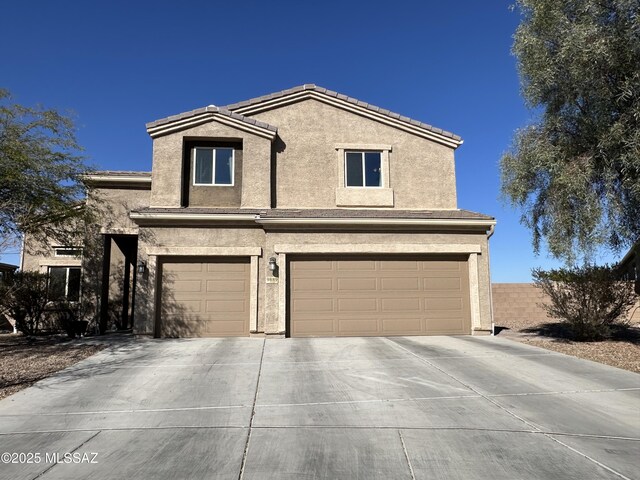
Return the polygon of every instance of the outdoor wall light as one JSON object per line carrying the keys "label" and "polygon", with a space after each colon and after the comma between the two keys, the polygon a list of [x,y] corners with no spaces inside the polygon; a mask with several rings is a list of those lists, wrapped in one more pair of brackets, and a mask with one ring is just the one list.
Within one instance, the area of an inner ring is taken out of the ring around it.
{"label": "outdoor wall light", "polygon": [[269,260],[268,267],[271,272],[275,272],[277,268],[276,259],[275,257],[270,257]]}
{"label": "outdoor wall light", "polygon": [[146,269],[146,262],[142,261],[140,261],[137,266],[137,270],[138,274],[142,275],[145,273]]}

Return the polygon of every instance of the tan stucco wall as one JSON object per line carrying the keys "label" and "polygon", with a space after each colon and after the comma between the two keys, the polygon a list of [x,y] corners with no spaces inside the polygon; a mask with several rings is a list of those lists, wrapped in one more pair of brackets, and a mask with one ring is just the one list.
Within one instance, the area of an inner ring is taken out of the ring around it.
{"label": "tan stucco wall", "polygon": [[[285,317],[282,307],[282,287],[285,281],[286,254],[276,253],[275,247],[279,245],[324,245],[336,248],[342,253],[363,253],[374,246],[385,247],[401,253],[415,253],[414,246],[441,245],[445,252],[448,246],[472,245],[480,247],[477,257],[477,280],[469,286],[478,293],[478,325],[474,332],[478,334],[489,333],[491,326],[490,286],[487,238],[484,234],[400,232],[377,233],[333,232],[286,232],[270,231],[265,233],[262,229],[233,227],[205,228],[140,228],[139,258],[147,262],[149,271],[145,278],[139,278],[136,302],[136,334],[153,334],[155,323],[156,274],[158,256],[146,254],[161,247],[174,247],[185,252],[202,250],[211,247],[225,247],[231,254],[235,249],[247,247],[261,247],[261,255],[258,259],[258,331],[270,334],[284,334]],[[266,278],[270,273],[267,268],[269,257],[276,257],[282,275],[279,283],[266,283]]]}
{"label": "tan stucco wall", "polygon": [[308,99],[272,110],[252,115],[256,119],[277,126],[279,138],[275,144],[277,155],[277,208],[336,208],[336,192],[339,177],[336,144],[389,144],[392,148],[389,159],[389,182],[394,194],[394,209],[456,209],[456,199],[454,149],[312,99]]}
{"label": "tan stucco wall", "polygon": [[90,191],[89,196],[89,204],[90,208],[94,208],[100,218],[99,222],[102,233],[111,233],[115,234],[120,233],[133,234],[137,233],[138,225],[129,218],[129,211],[149,207],[151,191],[144,189],[108,188],[95,188]]}
{"label": "tan stucco wall", "polygon": [[[47,247],[44,251],[39,245],[36,250],[30,248],[29,240],[27,240],[23,253],[22,269],[25,271],[34,271],[43,273],[47,273],[48,267],[57,266],[81,266],[82,261],[80,258],[70,257],[56,257],[54,253],[53,246]],[[52,241],[52,245],[57,244]]]}
{"label": "tan stucco wall", "polygon": [[[155,303],[158,278],[156,279],[158,256],[147,254],[152,250],[156,250],[160,247],[176,247],[180,249],[184,248],[198,254],[196,249],[203,249],[209,247],[226,247],[227,253],[232,253],[233,249],[245,247],[255,247],[262,248],[265,243],[265,234],[263,230],[258,228],[245,228],[230,226],[214,228],[164,228],[160,227],[146,228],[141,228],[139,237],[138,254],[138,261],[145,261],[148,266],[148,272],[143,276],[139,276],[136,295],[135,316],[135,333],[153,335],[156,321]],[[259,268],[258,291],[258,331],[264,331],[263,319],[265,318],[264,285],[264,268]],[[260,264],[264,257],[259,259]]]}
{"label": "tan stucco wall", "polygon": [[212,121],[212,122],[155,138],[153,142],[152,186],[151,207],[181,207],[183,147],[183,139],[196,137],[211,140],[241,140],[243,145],[242,160],[242,195],[241,206],[247,208],[270,208],[270,179],[271,141],[267,139]]}

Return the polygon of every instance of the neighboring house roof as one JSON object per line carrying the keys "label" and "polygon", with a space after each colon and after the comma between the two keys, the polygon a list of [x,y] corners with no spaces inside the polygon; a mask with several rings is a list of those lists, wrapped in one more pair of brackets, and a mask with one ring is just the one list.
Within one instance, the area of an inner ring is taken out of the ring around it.
{"label": "neighboring house roof", "polygon": [[146,124],[147,131],[152,138],[183,129],[191,127],[214,120],[242,129],[266,138],[273,139],[278,129],[271,125],[229,110],[223,107],[218,107],[210,104],[209,106],[200,108],[154,121]]}
{"label": "neighboring house roof", "polygon": [[425,137],[454,148],[460,146],[463,142],[460,136],[425,123],[401,115],[368,103],[313,84],[306,84],[296,87],[221,107],[209,106],[161,119],[147,124],[147,131],[153,137],[210,121],[214,116],[219,116],[271,132],[275,135],[277,128],[251,118],[250,115],[308,98],[312,98],[352,112],[393,126],[417,135]]}
{"label": "neighboring house roof", "polygon": [[11,272],[15,271],[18,267],[17,265],[9,264],[0,262],[0,272]]}

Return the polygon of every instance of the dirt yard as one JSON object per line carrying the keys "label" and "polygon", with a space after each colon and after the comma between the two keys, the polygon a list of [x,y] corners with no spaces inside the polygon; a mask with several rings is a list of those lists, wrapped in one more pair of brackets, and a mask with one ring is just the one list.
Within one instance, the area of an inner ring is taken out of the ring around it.
{"label": "dirt yard", "polygon": [[502,337],[543,348],[605,364],[635,372],[640,374],[640,329],[638,325],[627,328],[621,328],[616,331],[610,340],[595,342],[577,342],[566,339],[569,335],[561,323],[555,323],[549,320],[545,322],[529,322],[525,319],[500,321],[500,325],[496,324],[496,334]]}
{"label": "dirt yard", "polygon": [[82,340],[73,340],[59,336],[37,337],[33,340],[18,334],[0,334],[0,400],[15,393],[52,374],[84,359],[103,349],[105,345],[84,344]]}

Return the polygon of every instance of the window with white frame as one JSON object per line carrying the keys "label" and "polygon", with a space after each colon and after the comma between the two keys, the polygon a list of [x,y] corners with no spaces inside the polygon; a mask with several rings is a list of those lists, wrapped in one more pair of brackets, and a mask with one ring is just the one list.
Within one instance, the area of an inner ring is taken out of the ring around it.
{"label": "window with white frame", "polygon": [[203,185],[234,186],[234,148],[193,147],[193,185]]}
{"label": "window with white frame", "polygon": [[382,187],[382,171],[381,152],[377,151],[345,151],[345,187]]}
{"label": "window with white frame", "polygon": [[72,301],[78,301],[80,295],[81,273],[80,267],[49,267],[49,299],[53,301],[63,300]]}

